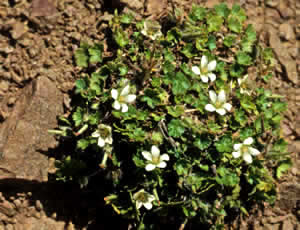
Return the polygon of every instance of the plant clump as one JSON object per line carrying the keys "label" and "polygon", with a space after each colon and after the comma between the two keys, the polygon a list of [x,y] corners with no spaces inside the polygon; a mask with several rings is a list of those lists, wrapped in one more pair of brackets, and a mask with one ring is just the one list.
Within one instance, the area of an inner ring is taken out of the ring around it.
{"label": "plant clump", "polygon": [[185,224],[189,222],[204,225],[213,229],[222,229],[229,215],[240,213],[247,215],[251,204],[265,202],[274,203],[276,196],[275,179],[280,177],[291,165],[286,149],[287,144],[281,136],[280,129],[281,114],[287,108],[281,96],[274,94],[265,87],[273,76],[274,62],[272,51],[259,43],[253,26],[246,23],[245,11],[238,5],[233,5],[232,10],[222,3],[209,10],[195,4],[187,14],[177,9],[161,22],[143,19],[139,21],[129,14],[115,15],[109,23],[108,44],[105,49],[103,44],[88,45],[83,43],[74,56],[84,76],[76,81],[74,107],[67,118],[62,118],[60,129],[52,132],[61,135],[62,140],[67,137],[77,146],[72,151],[57,160],[57,179],[66,180],[78,180],[83,187],[87,185],[91,174],[100,170],[106,175],[101,178],[107,182],[103,188],[106,204],[111,206],[113,212],[128,218],[137,229],[157,229],[154,218],[175,216],[178,221]]}

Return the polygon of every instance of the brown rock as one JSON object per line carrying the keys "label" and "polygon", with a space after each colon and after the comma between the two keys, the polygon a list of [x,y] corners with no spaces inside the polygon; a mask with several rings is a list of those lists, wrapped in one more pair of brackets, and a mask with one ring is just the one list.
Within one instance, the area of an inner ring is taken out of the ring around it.
{"label": "brown rock", "polygon": [[294,228],[293,224],[292,223],[290,218],[289,218],[285,220],[282,225],[282,229],[285,230],[293,230]]}
{"label": "brown rock", "polygon": [[[54,147],[56,143],[55,139],[52,135],[48,134],[48,129],[53,129],[57,123],[56,117],[63,112],[62,104],[63,98],[61,93],[56,88],[55,84],[45,77],[40,77],[24,88],[21,96],[18,100],[11,115],[0,127],[0,151],[4,152],[3,157],[0,161],[0,168],[3,168],[10,172],[13,172],[17,178],[25,178],[30,180],[47,181],[47,173],[48,161],[46,156],[39,153],[38,151],[46,151],[50,148]],[[6,178],[10,176],[4,176],[0,174],[0,178]]]}
{"label": "brown rock", "polygon": [[9,217],[11,217],[15,215],[16,214],[16,210],[14,208],[14,204],[13,206],[10,202],[6,201],[2,201],[4,202],[0,203],[0,213],[2,213]]}
{"label": "brown rock", "polygon": [[266,3],[267,6],[272,7],[277,7],[279,5],[280,1],[281,0],[267,0]]}
{"label": "brown rock", "polygon": [[16,22],[13,26],[11,33],[12,37],[16,40],[22,37],[28,30],[28,29],[27,25],[21,22]]}
{"label": "brown rock", "polygon": [[280,230],[280,228],[281,224],[268,224],[264,225],[265,226],[261,229],[264,230]]}
{"label": "brown rock", "polygon": [[295,38],[295,34],[293,30],[293,27],[288,23],[284,23],[279,26],[280,36],[286,40],[288,41],[296,39]]}
{"label": "brown rock", "polygon": [[51,1],[52,0],[34,0],[32,1],[31,16],[35,17],[38,16],[51,16],[57,13],[57,11],[55,7]]}
{"label": "brown rock", "polygon": [[299,83],[298,82],[298,76],[297,72],[296,65],[295,61],[290,57],[286,51],[286,49],[281,42],[277,32],[276,30],[270,28],[269,33],[269,40],[270,46],[274,49],[275,53],[278,58],[280,63],[284,68],[286,72],[288,79],[294,83],[295,84]]}
{"label": "brown rock", "polygon": [[287,1],[280,1],[280,3],[278,7],[276,8],[278,9],[281,16],[285,19],[286,19],[290,18],[295,17],[295,13],[294,10],[289,7],[288,8]]}

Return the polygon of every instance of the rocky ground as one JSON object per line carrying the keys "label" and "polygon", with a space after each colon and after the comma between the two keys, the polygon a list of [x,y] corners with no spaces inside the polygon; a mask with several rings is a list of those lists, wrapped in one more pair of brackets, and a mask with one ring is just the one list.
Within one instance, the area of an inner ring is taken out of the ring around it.
{"label": "rocky ground", "polygon": [[[49,183],[48,174],[52,169],[51,165],[52,161],[51,157],[57,144],[54,138],[46,130],[56,128],[56,116],[62,114],[64,107],[68,107],[70,102],[68,93],[73,87],[75,79],[80,77],[74,63],[73,55],[82,40],[93,42],[105,39],[102,31],[107,25],[106,23],[115,7],[125,10],[132,10],[138,14],[155,17],[162,17],[170,7],[170,0],[121,0],[117,1],[81,0],[0,0],[0,7],[0,203],[0,230],[103,229],[111,228],[122,229],[111,223],[102,208],[103,201],[100,196],[91,196],[88,191],[83,193],[69,185],[60,185]],[[281,230],[300,230],[300,116],[298,116],[300,100],[299,78],[300,66],[299,52],[300,34],[300,22],[296,15],[300,15],[300,2],[296,0],[245,0],[235,1],[231,0],[227,3],[239,2],[246,9],[250,23],[254,24],[261,40],[274,49],[278,63],[276,69],[276,76],[271,82],[270,88],[285,96],[289,107],[282,125],[283,134],[289,142],[289,150],[292,154],[294,165],[290,172],[278,182],[278,200],[273,208],[266,206],[264,210],[254,210],[251,217],[237,220],[230,229]],[[205,1],[177,0],[174,3],[183,7],[190,7],[193,1],[210,7],[221,1],[213,0]]]}

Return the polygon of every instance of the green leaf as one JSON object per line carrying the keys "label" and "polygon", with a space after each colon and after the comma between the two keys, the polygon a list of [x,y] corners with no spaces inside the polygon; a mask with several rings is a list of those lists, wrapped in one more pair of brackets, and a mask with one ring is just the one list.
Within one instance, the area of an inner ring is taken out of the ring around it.
{"label": "green leaf", "polygon": [[290,159],[287,160],[279,162],[278,166],[276,170],[276,177],[279,178],[281,177],[283,173],[287,172],[292,166],[293,165]]}
{"label": "green leaf", "polygon": [[193,20],[194,21],[199,21],[197,20],[201,21],[204,18],[206,14],[206,10],[205,8],[194,5],[193,4],[192,9],[189,15],[189,18]]}
{"label": "green leaf", "polygon": [[81,107],[77,107],[75,112],[72,114],[72,118],[75,123],[75,126],[78,127],[83,121],[83,109]]}
{"label": "green leaf", "polygon": [[181,95],[185,94],[187,90],[191,87],[191,84],[188,78],[181,72],[177,72],[175,76],[172,81],[172,92],[176,95]]}
{"label": "green leaf", "polygon": [[88,67],[88,62],[89,58],[87,50],[85,47],[81,47],[75,51],[75,57],[76,65],[80,67]]}
{"label": "green leaf", "polygon": [[208,135],[203,134],[196,138],[194,142],[193,143],[194,146],[201,150],[207,149],[211,144],[212,142],[211,137]]}
{"label": "green leaf", "polygon": [[242,129],[241,128],[240,135],[241,140],[244,140],[249,137],[253,137],[255,134],[255,133],[254,129],[253,129],[249,127],[246,127]]}
{"label": "green leaf", "polygon": [[246,29],[246,32],[245,30],[247,40],[252,43],[256,41],[257,37],[256,39],[256,32],[252,24],[249,24]]}
{"label": "green leaf", "polygon": [[216,177],[216,182],[222,185],[229,186],[233,187],[239,183],[239,178],[236,173],[232,172],[231,170],[224,167],[219,167],[217,170],[218,177]]}
{"label": "green leaf", "polygon": [[95,63],[99,62],[100,63],[102,62],[102,58],[103,46],[102,44],[97,44],[92,47],[88,49],[88,52],[90,56],[89,59],[90,63]]}
{"label": "green leaf", "polygon": [[224,152],[232,152],[233,144],[232,140],[232,136],[230,135],[224,135],[219,141],[215,142],[215,145],[218,151],[219,152],[223,153]]}
{"label": "green leaf", "polygon": [[242,30],[242,25],[240,21],[236,20],[236,18],[234,17],[230,17],[228,21],[228,26],[230,30],[236,33],[240,33]]}
{"label": "green leaf", "polygon": [[120,77],[121,76],[125,76],[128,72],[128,67],[125,65],[123,65],[118,68],[119,70]]}
{"label": "green leaf", "polygon": [[219,31],[220,31],[222,25],[224,21],[222,17],[216,15],[210,14],[207,19],[208,28],[208,32]]}
{"label": "green leaf", "polygon": [[240,123],[241,126],[243,126],[247,124],[248,118],[247,119],[245,112],[241,109],[237,109],[239,110],[235,110],[234,115],[235,120]]}
{"label": "green leaf", "polygon": [[131,22],[132,22],[134,18],[133,15],[129,14],[122,14],[120,20],[121,23],[126,24],[131,24]]}
{"label": "green leaf", "polygon": [[178,105],[174,106],[167,106],[167,108],[168,114],[169,114],[174,117],[180,117],[184,112],[184,106],[182,105]]}
{"label": "green leaf", "polygon": [[88,147],[89,143],[90,142],[86,139],[81,139],[79,140],[78,140],[77,144],[77,148],[84,150]]}
{"label": "green leaf", "polygon": [[176,138],[181,136],[184,132],[185,131],[185,127],[183,125],[181,120],[177,119],[172,119],[170,123],[168,125],[168,134],[171,136]]}
{"label": "green leaf", "polygon": [[237,60],[238,64],[246,66],[248,66],[252,64],[251,57],[247,54],[245,52],[239,51],[237,54]]}
{"label": "green leaf", "polygon": [[212,50],[216,48],[216,40],[215,36],[209,36],[208,41],[208,46],[210,50]]}
{"label": "green leaf", "polygon": [[141,167],[141,168],[145,166],[145,162],[144,159],[139,158],[137,155],[134,155],[132,159],[133,159],[134,162],[137,167]]}
{"label": "green leaf", "polygon": [[236,63],[234,63],[234,64],[230,66],[230,75],[233,77],[239,77],[243,76],[243,75],[245,71],[244,67]]}
{"label": "green leaf", "polygon": [[231,11],[231,15],[233,16],[242,23],[246,20],[247,16],[246,18],[246,14],[244,10],[244,9],[241,8],[238,4],[234,4]]}
{"label": "green leaf", "polygon": [[194,54],[195,49],[193,43],[189,43],[185,45],[181,51],[181,53],[183,53],[187,58],[191,58],[197,55],[196,54],[195,52]]}
{"label": "green leaf", "polygon": [[230,9],[226,6],[228,5],[224,3],[220,3],[220,4],[214,6],[215,10],[218,15],[223,17],[226,18],[227,18],[230,13]]}
{"label": "green leaf", "polygon": [[228,47],[231,47],[236,41],[236,36],[234,35],[227,35],[226,37],[225,35],[224,41],[224,45]]}
{"label": "green leaf", "polygon": [[78,93],[82,91],[82,90],[86,90],[87,89],[87,85],[85,79],[79,79],[75,81],[76,91],[76,93]]}
{"label": "green leaf", "polygon": [[172,61],[165,61],[163,64],[163,70],[164,74],[173,73],[175,70],[175,66],[170,62]]}
{"label": "green leaf", "polygon": [[120,29],[117,29],[115,33],[114,34],[114,38],[116,42],[119,46],[123,48],[124,47],[129,44],[129,40],[128,36],[125,32]]}

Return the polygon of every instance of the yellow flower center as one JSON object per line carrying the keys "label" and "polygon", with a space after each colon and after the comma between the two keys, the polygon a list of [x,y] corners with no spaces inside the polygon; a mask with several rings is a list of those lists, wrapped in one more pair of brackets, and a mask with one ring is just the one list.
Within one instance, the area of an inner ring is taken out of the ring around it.
{"label": "yellow flower center", "polygon": [[248,146],[247,145],[243,145],[241,148],[241,151],[244,155],[244,153],[248,152]]}
{"label": "yellow flower center", "polygon": [[142,202],[143,203],[147,202],[147,200],[148,198],[146,193],[142,192],[138,194],[136,198],[136,200],[138,200]]}
{"label": "yellow flower center", "polygon": [[202,75],[203,73],[204,75],[208,73],[208,71],[207,67],[205,67],[201,68]]}
{"label": "yellow flower center", "polygon": [[159,164],[160,162],[160,156],[152,156],[152,163],[155,164]]}

